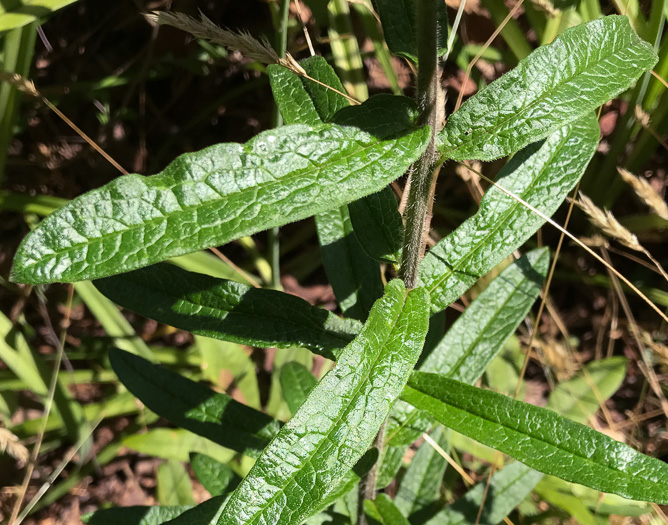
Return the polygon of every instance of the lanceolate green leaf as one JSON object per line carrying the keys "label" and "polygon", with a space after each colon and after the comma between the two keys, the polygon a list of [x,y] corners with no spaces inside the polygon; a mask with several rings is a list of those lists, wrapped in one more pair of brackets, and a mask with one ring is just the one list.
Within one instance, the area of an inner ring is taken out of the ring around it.
{"label": "lanceolate green leaf", "polygon": [[[523,320],[537,298],[549,265],[549,250],[539,249],[528,253],[507,267],[469,306],[448,331],[435,348],[419,366],[420,371],[443,374],[453,379],[472,384],[479,378]],[[409,445],[431,426],[431,417],[399,401],[393,407],[387,429],[387,440],[393,445]]]}
{"label": "lanceolate green leaf", "polygon": [[110,352],[110,360],[114,370],[123,384],[152,411],[182,428],[189,430],[225,447],[256,457],[278,431],[280,423],[266,415],[239,403],[225,394],[217,393],[200,384],[185,378],[160,366],[154,365],[142,358],[120,350],[115,349]]}
{"label": "lanceolate green leaf", "polygon": [[383,290],[379,266],[375,261],[368,257],[355,236],[347,207],[343,206],[339,208],[334,208],[318,214],[315,219],[325,271],[344,315],[361,321],[365,320],[372,305],[382,294]]}
{"label": "lanceolate green leaf", "polygon": [[187,511],[175,518],[162,524],[163,525],[215,525],[220,517],[223,509],[224,496],[217,496]]}
{"label": "lanceolate green leaf", "polygon": [[381,262],[396,263],[400,262],[404,227],[401,215],[399,214],[397,202],[392,189],[388,186],[379,192],[350,203],[348,207],[352,226],[357,240],[368,256]]}
{"label": "lanceolate green leaf", "polygon": [[529,144],[546,137],[564,125],[579,119],[625,90],[657,62],[657,57],[651,45],[641,40],[633,30],[626,16],[607,16],[568,30],[556,38],[552,44],[541,47],[520,62],[516,68],[491,84],[473,97],[451,116],[440,135],[438,148],[445,157],[457,160],[477,159],[492,160],[518,151]]}
{"label": "lanceolate green leaf", "polygon": [[410,523],[397,507],[393,501],[385,493],[379,493],[374,501],[368,500],[364,502],[365,511],[372,517],[377,520],[379,520],[382,525],[410,525]]}
{"label": "lanceolate green leaf", "polygon": [[311,389],[317,384],[317,380],[309,370],[301,364],[296,362],[288,362],[280,369],[280,382],[284,398],[293,414],[297,411],[306,398]]}
{"label": "lanceolate green leaf", "polygon": [[317,510],[319,503],[347,473],[369,447],[416,361],[423,344],[428,324],[428,297],[421,288],[407,293],[401,281],[395,280],[388,284],[385,296],[376,303],[362,332],[345,350],[336,365],[311,392],[305,402],[265,450],[250,472],[232,496],[218,525],[273,523],[297,524]]}
{"label": "lanceolate green leaf", "polygon": [[[420,446],[409,467],[401,480],[395,499],[397,508],[412,521],[422,521],[434,511],[434,505],[439,500],[441,486],[447,465],[446,461],[429,442],[425,441]],[[430,436],[442,449],[447,451],[448,445],[446,432],[439,424]]]}
{"label": "lanceolate green leaf", "polygon": [[[520,246],[544,223],[543,219],[497,188],[492,186],[483,197],[479,211],[428,252],[420,265],[420,279],[430,292],[433,311],[444,310],[479,279]],[[600,133],[596,119],[592,113],[579,121],[558,130],[543,142],[529,146],[511,159],[498,176],[497,183],[533,206],[548,216],[553,214],[582,175],[596,149]]]}
{"label": "lanceolate green leaf", "polygon": [[524,319],[539,295],[542,284],[547,274],[550,259],[549,250],[544,248],[530,252],[507,267],[470,305],[451,327],[441,341],[420,366],[420,371],[443,374],[450,378],[469,384],[475,383]]}
{"label": "lanceolate green leaf", "polygon": [[[472,523],[478,523],[482,525],[497,525],[515,508],[527,497],[533,488],[544,475],[518,462],[514,462],[494,474],[487,490],[487,479],[479,483],[453,504],[431,518],[425,525],[468,525]],[[483,508],[478,521],[481,504]]]}
{"label": "lanceolate green leaf", "polygon": [[630,498],[666,504],[668,500],[668,465],[661,461],[647,456],[590,428],[562,417],[551,411],[518,401],[493,392],[473,387],[438,375],[415,372],[401,397],[418,408],[426,411],[446,426],[511,456],[536,470],[596,489]]}
{"label": "lanceolate green leaf", "polygon": [[331,313],[310,305],[301,298],[273,290],[257,289],[232,281],[223,280],[187,271],[166,262],[132,272],[95,281],[95,286],[106,296],[121,306],[158,321],[200,335],[263,348],[304,346],[329,358],[333,358],[336,350],[348,345],[362,325],[350,320],[343,320]]}
{"label": "lanceolate green leaf", "polygon": [[159,465],[156,478],[157,484],[157,494],[158,502],[162,505],[170,506],[187,505],[194,505],[194,501],[192,491],[192,486],[189,475],[182,463],[177,461],[168,461]]}
{"label": "lanceolate green leaf", "polygon": [[0,33],[6,31],[18,28],[47,17],[58,10],[76,2],[78,0],[6,0],[0,4]]}
{"label": "lanceolate green leaf", "polygon": [[262,133],[244,145],[222,144],[181,156],[160,174],[152,177],[128,175],[75,199],[45,219],[22,243],[15,258],[12,277],[16,281],[31,283],[86,280],[125,272],[176,256],[225,243],[242,236],[304,218],[341,205],[381,189],[404,172],[426,147],[429,129],[424,128],[394,139],[380,140],[358,129],[333,125],[287,126]]}

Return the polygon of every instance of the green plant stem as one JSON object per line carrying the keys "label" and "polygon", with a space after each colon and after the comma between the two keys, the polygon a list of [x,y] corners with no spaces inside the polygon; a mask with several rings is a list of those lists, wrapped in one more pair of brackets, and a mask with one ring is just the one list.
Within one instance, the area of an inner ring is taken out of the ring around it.
{"label": "green plant stem", "polygon": [[[287,50],[288,24],[290,0],[280,0],[278,16],[276,22],[276,31],[277,29],[275,49],[280,57],[285,57]],[[275,289],[281,289],[280,278],[280,251],[279,228],[274,226],[269,232],[269,261],[271,268],[271,277],[270,286]],[[275,104],[273,110],[272,123],[272,127],[276,128],[283,125],[283,120],[277,105]]]}
{"label": "green plant stem", "polygon": [[419,112],[419,124],[431,126],[431,140],[426,150],[414,166],[411,174],[409,193],[406,211],[406,224],[404,240],[403,258],[400,271],[400,275],[408,289],[416,288],[418,278],[418,265],[424,254],[425,246],[425,233],[428,229],[430,220],[429,212],[433,198],[433,185],[434,163],[436,158],[435,135],[438,125],[438,101],[439,79],[437,57],[437,0],[418,0],[416,4],[417,38],[419,66],[417,80],[417,100]]}

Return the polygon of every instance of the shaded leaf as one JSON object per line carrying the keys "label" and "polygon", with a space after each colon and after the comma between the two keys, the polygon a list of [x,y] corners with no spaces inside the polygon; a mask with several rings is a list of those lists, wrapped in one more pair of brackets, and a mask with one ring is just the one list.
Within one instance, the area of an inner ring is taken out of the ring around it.
{"label": "shaded leaf", "polygon": [[[416,21],[416,8],[414,0],[374,0],[382,26],[384,36],[390,51],[394,54],[408,59],[415,63],[418,62],[417,44],[416,38],[417,32]],[[443,55],[447,50],[448,22],[446,7],[444,2],[438,2],[438,22],[439,30],[438,41],[438,55]]]}
{"label": "shaded leaf", "polygon": [[373,518],[383,525],[410,525],[410,523],[387,495],[383,493],[379,493],[376,497],[374,501],[366,500],[364,503],[365,512]]}
{"label": "shaded leaf", "polygon": [[187,511],[175,518],[162,524],[165,525],[215,525],[218,521],[224,509],[224,496],[217,496]]}
{"label": "shaded leaf", "polygon": [[536,470],[596,489],[630,498],[663,503],[668,501],[668,465],[659,460],[645,455],[590,428],[562,417],[551,411],[518,401],[493,392],[477,388],[434,374],[414,372],[401,397],[418,408],[426,411],[443,424],[515,458]]}
{"label": "shaded leaf", "polygon": [[130,507],[121,507],[99,510],[85,515],[81,517],[82,521],[88,525],[160,525],[182,514],[191,508],[190,506],[167,507],[161,506],[132,506]]}
{"label": "shaded leaf", "polygon": [[233,281],[228,281],[186,271],[171,264],[163,263],[117,276],[96,280],[95,285],[104,295],[124,307],[165,324],[186,330],[195,334],[265,348],[303,346],[332,359],[336,350],[348,344],[361,326],[353,321],[345,321],[325,310],[312,306],[303,299],[274,290],[253,288]]}
{"label": "shaded leaf", "polygon": [[123,384],[150,409],[157,414],[166,418],[176,425],[195,433],[223,446],[250,456],[257,456],[279,430],[279,423],[270,417],[235,401],[225,394],[215,392],[204,386],[183,377],[160,366],[154,365],[140,357],[115,349],[110,352],[110,360],[114,370]]}
{"label": "shaded leaf", "polygon": [[182,463],[177,461],[169,461],[159,465],[157,471],[157,497],[160,505],[170,506],[187,505],[194,505],[195,503],[192,492],[193,488],[189,476]]}
{"label": "shaded leaf", "polygon": [[350,203],[348,207],[352,226],[356,237],[366,254],[370,257],[381,262],[398,263],[401,258],[404,226],[393,191],[389,186],[379,192]]}
{"label": "shaded leaf", "polygon": [[263,453],[229,501],[220,525],[264,522],[288,524],[297,524],[316,511],[319,503],[341,480],[369,447],[416,361],[423,344],[428,324],[428,297],[421,288],[407,293],[401,281],[395,280],[388,284],[385,296],[376,303],[362,332],[343,352],[336,366],[321,380],[298,410]]}
{"label": "shaded leaf", "polygon": [[514,462],[495,473],[490,480],[489,488],[486,492],[487,479],[485,479],[476,485],[454,503],[431,518],[425,525],[467,525],[477,522],[480,506],[484,504],[478,523],[482,525],[495,525],[499,523],[523,501],[531,492],[533,488],[544,475],[518,462]]}
{"label": "shaded leaf", "polygon": [[515,152],[534,142],[543,139],[568,123],[578,120],[627,89],[646,71],[652,68],[658,59],[651,45],[640,39],[631,27],[627,16],[607,16],[566,30],[550,44],[539,48],[521,61],[517,67],[488,86],[470,99],[450,117],[439,137],[438,148],[445,157],[457,160],[479,159],[489,161]]}

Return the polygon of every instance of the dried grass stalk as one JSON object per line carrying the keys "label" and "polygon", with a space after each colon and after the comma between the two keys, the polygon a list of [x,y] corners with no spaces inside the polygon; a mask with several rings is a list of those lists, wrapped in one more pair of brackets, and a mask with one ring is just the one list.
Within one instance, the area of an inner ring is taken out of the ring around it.
{"label": "dried grass stalk", "polygon": [[622,167],[618,167],[618,172],[625,182],[630,185],[639,198],[655,213],[664,220],[668,220],[668,206],[664,200],[650,184],[644,178],[638,177]]}
{"label": "dried grass stalk", "polygon": [[636,251],[645,252],[635,235],[621,225],[610,211],[604,211],[597,207],[587,196],[580,192],[579,199],[575,203],[579,208],[583,210],[588,217],[591,223],[607,235],[615,239],[626,247]]}
{"label": "dried grass stalk", "polygon": [[189,33],[197,38],[201,38],[239,52],[251,60],[267,64],[279,64],[300,75],[305,75],[306,73],[293,57],[288,53],[285,58],[280,57],[266,39],[258,40],[245,31],[236,32],[219,27],[204,15],[200,13],[200,21],[182,13],[159,11],[144,15],[150,21],[160,25],[166,25],[174,27]]}

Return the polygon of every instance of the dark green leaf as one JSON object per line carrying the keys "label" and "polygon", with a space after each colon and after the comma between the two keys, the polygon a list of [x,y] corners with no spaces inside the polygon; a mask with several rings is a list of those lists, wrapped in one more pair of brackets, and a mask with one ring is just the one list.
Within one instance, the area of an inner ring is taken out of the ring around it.
{"label": "dark green leaf", "polygon": [[257,289],[241,284],[187,271],[167,263],[163,263],[124,274],[94,281],[95,286],[106,296],[119,305],[160,322],[200,335],[264,348],[304,346],[329,358],[353,339],[361,325],[351,320],[343,320],[331,313],[310,305],[301,298],[273,290]]}
{"label": "dark green leaf", "polygon": [[267,448],[230,499],[220,524],[265,523],[297,524],[316,511],[320,502],[336,486],[369,447],[418,358],[428,327],[428,297],[421,288],[407,293],[401,281],[395,280],[388,284],[385,296],[376,303],[362,332],[343,352],[336,366],[321,380],[298,410]]}
{"label": "dark green leaf", "polygon": [[[416,22],[416,8],[414,0],[374,0],[380,18],[384,36],[390,50],[394,54],[408,59],[415,63],[418,62],[416,37],[417,31]],[[448,22],[445,2],[438,1],[438,9],[439,39],[438,37],[439,55],[443,55],[447,48]]]}
{"label": "dark green leaf", "polygon": [[160,525],[182,514],[191,508],[191,506],[170,507],[154,506],[132,506],[130,507],[121,507],[99,510],[85,515],[81,517],[82,521],[88,525]]}
{"label": "dark green leaf", "polygon": [[529,144],[546,137],[565,125],[579,119],[624,91],[656,63],[657,57],[651,45],[641,40],[632,29],[626,16],[607,16],[570,29],[558,36],[550,45],[542,46],[520,62],[518,66],[468,100],[457,112],[450,116],[446,126],[440,134],[438,148],[445,157],[457,160],[493,160],[520,150]]}
{"label": "dark green leaf", "polygon": [[551,411],[518,401],[493,392],[473,387],[438,375],[415,372],[401,397],[418,408],[424,410],[448,427],[511,456],[536,470],[599,490],[616,494],[629,498],[664,503],[668,503],[668,465],[661,461],[647,456],[590,428],[562,417]]}
{"label": "dark green leaf", "polygon": [[237,238],[313,215],[378,191],[403,173],[426,147],[429,131],[426,127],[395,139],[380,140],[358,129],[333,125],[287,126],[262,133],[244,145],[222,144],[181,156],[160,174],[152,177],[128,175],[75,199],[46,218],[22,243],[15,258],[12,277],[16,282],[39,283],[92,279],[129,271],[176,256],[225,243]]}
{"label": "dark green leaf", "polygon": [[235,401],[225,394],[217,393],[204,386],[187,379],[160,366],[154,365],[142,358],[114,348],[110,353],[110,360],[114,370],[123,384],[153,412],[166,418],[176,425],[193,432],[223,446],[251,456],[256,457],[276,434],[279,428],[279,423],[270,417]]}
{"label": "dark green leaf", "polygon": [[379,192],[350,203],[348,207],[352,226],[357,240],[368,256],[380,262],[395,263],[400,262],[402,246],[404,226],[393,191],[389,186]]}
{"label": "dark green leaf", "polygon": [[296,362],[288,362],[280,369],[280,382],[284,398],[293,414],[294,414],[305,400],[308,394],[317,383],[317,381],[313,374],[302,365]]}
{"label": "dark green leaf", "polygon": [[376,485],[378,489],[382,489],[389,485],[395,478],[400,469],[403,464],[403,458],[407,448],[403,446],[392,446],[386,444],[383,449],[378,470]]}
{"label": "dark green leaf", "polygon": [[235,489],[241,480],[233,470],[227,466],[212,458],[203,454],[191,454],[191,466],[195,474],[206,490],[213,496],[217,496],[225,494]]}
{"label": "dark green leaf", "polygon": [[349,101],[342,95],[346,93],[345,89],[334,69],[322,57],[314,56],[301,61],[300,64],[311,78],[306,78],[302,77],[302,82],[308,94],[313,102],[315,108],[322,122],[330,122],[338,111],[350,105]]}
{"label": "dark green leaf", "polygon": [[[494,473],[486,491],[487,480],[480,482],[452,505],[437,514],[428,521],[425,525],[468,525],[472,523],[479,523],[479,525],[497,525],[530,494],[533,488],[544,475],[527,467],[519,462],[515,462]],[[484,501],[483,509],[479,521],[476,520]]]}
{"label": "dark green leaf", "polygon": [[[425,441],[420,445],[405,474],[402,478],[395,499],[396,505],[403,515],[408,516],[411,521],[421,522],[433,512],[435,504],[440,496],[440,488],[447,465],[447,462],[429,442]],[[440,425],[429,435],[443,450],[447,451],[449,447],[445,432]]]}
{"label": "dark green leaf", "polygon": [[[484,275],[510,254],[517,249],[544,223],[542,219],[496,187],[491,187],[483,198],[478,212],[428,252],[420,265],[420,278],[430,292],[433,310],[438,311],[447,307]],[[592,114],[587,117],[556,132],[542,143],[531,145],[513,157],[498,176],[497,183],[533,206],[549,217],[553,214],[582,175],[598,144],[599,132],[598,123]]]}
{"label": "dark green leaf", "polygon": [[328,280],[332,287],[342,311],[346,317],[364,321],[372,305],[382,294],[382,281],[378,264],[367,256],[354,234],[347,206],[334,208],[321,213],[316,216],[316,223],[318,236],[321,247],[322,257]]}
{"label": "dark green leaf", "polygon": [[223,511],[224,496],[217,496],[185,512],[172,520],[166,522],[162,525],[215,525],[218,521]]}

